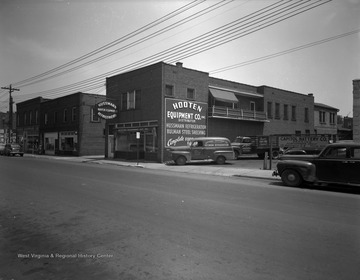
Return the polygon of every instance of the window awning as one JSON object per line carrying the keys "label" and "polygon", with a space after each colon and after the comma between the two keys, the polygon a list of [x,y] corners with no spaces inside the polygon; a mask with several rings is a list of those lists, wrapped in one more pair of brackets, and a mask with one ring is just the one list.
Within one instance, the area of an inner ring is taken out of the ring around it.
{"label": "window awning", "polygon": [[209,89],[211,94],[216,100],[225,102],[236,103],[238,102],[238,100],[233,92],[229,91],[222,90],[218,89],[211,88]]}

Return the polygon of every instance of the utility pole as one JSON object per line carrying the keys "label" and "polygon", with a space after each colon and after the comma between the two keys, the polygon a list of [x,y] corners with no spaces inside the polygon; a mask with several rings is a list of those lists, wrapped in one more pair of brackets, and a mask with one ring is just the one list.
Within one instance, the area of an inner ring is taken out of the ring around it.
{"label": "utility pole", "polygon": [[9,124],[8,122],[9,128],[8,141],[10,144],[11,140],[11,133],[13,125],[13,101],[11,93],[14,91],[20,91],[20,89],[14,88],[13,89],[11,83],[9,87],[1,87],[1,89],[4,89],[9,90]]}

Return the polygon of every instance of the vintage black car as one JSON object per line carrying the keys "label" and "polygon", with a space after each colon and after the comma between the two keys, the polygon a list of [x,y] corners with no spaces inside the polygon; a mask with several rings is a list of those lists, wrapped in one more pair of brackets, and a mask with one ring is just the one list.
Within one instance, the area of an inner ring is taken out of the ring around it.
{"label": "vintage black car", "polygon": [[330,183],[360,186],[360,143],[348,142],[350,143],[337,143],[326,146],[319,155],[283,155],[277,165],[277,169],[273,175],[276,176],[280,176],[284,184],[291,186],[300,186],[304,181],[310,183]]}

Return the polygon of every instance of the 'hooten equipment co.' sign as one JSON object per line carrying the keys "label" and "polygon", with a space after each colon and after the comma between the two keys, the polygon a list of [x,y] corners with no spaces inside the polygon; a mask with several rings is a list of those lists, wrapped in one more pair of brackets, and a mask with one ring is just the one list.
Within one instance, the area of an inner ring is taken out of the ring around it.
{"label": "'hooten equipment co.' sign", "polygon": [[165,98],[165,146],[179,146],[186,145],[192,139],[198,137],[202,137],[206,136],[207,132],[207,103],[177,99],[173,99]]}
{"label": "'hooten equipment co.' sign", "polygon": [[117,115],[117,106],[113,103],[108,101],[104,101],[95,105],[95,111],[100,118],[107,119],[112,119],[116,117]]}

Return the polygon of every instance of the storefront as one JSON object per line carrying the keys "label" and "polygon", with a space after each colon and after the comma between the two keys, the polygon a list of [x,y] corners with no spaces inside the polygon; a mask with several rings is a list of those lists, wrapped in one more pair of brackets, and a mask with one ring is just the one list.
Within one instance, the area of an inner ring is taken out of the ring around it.
{"label": "storefront", "polygon": [[61,131],[63,132],[59,132],[59,149],[58,153],[60,154],[71,155],[77,155],[78,147],[78,135],[77,131]]}
{"label": "storefront", "polygon": [[58,147],[59,140],[58,136],[58,132],[52,132],[48,133],[44,133],[44,153],[50,155],[55,155],[55,147]]}
{"label": "storefront", "polygon": [[158,145],[158,121],[145,121],[141,122],[120,123],[116,124],[114,130],[114,156],[117,158],[130,159],[143,159],[147,160],[156,161],[157,159]]}
{"label": "storefront", "polygon": [[29,128],[24,128],[21,132],[20,130],[19,139],[19,143],[22,147],[25,153],[38,153],[41,144],[40,141],[39,135],[39,131],[38,127],[27,127]]}

